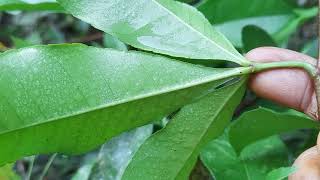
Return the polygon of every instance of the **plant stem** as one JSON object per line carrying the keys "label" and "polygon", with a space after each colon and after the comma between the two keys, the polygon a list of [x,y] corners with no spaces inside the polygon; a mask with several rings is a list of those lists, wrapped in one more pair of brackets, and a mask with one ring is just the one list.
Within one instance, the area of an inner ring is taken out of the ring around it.
{"label": "plant stem", "polygon": [[43,170],[39,178],[39,180],[43,180],[48,171],[48,170],[50,167],[53,161],[57,155],[57,153],[54,154],[50,157]]}
{"label": "plant stem", "polygon": [[264,71],[273,69],[282,68],[299,68],[305,70],[311,77],[311,78],[315,80],[318,74],[317,72],[317,68],[314,66],[308,63],[300,61],[278,61],[280,62],[261,63],[251,63],[251,65],[246,67],[241,67],[233,69],[235,70],[228,76],[234,76],[246,74],[250,74]]}
{"label": "plant stem", "polygon": [[300,61],[278,61],[280,62],[262,63],[256,63],[252,64],[253,70],[251,71],[256,72],[260,72],[266,70],[278,68],[299,68],[303,69],[314,79],[317,75],[317,68],[314,66],[308,63]]}
{"label": "plant stem", "polygon": [[27,174],[26,179],[26,180],[30,180],[33,168],[35,159],[35,156],[31,156],[33,157],[30,157],[29,165]]}

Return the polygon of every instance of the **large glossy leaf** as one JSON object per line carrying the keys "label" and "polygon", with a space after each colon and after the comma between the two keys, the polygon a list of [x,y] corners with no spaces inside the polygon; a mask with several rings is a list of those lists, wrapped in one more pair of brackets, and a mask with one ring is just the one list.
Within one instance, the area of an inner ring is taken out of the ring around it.
{"label": "large glossy leaf", "polygon": [[0,54],[0,154],[0,164],[17,159],[23,156],[38,153],[47,153],[58,152],[70,154],[80,153],[93,148],[115,135],[132,128],[144,125],[152,120],[156,120],[174,111],[193,100],[212,91],[222,82],[217,80],[228,77],[233,74],[237,74],[238,69],[215,69],[198,66],[174,60],[160,56],[136,52],[123,52],[115,50],[95,48],[77,44],[61,45],[38,46],[17,50],[12,50]]}
{"label": "large glossy leaf", "polygon": [[117,37],[122,41],[137,48],[173,56],[198,59],[210,59],[227,60],[242,64],[249,63],[240,55],[223,35],[214,29],[201,13],[191,6],[172,0],[133,0],[135,1],[122,0],[58,0],[63,7],[74,16],[82,20],[91,24],[95,27]]}
{"label": "large glossy leaf", "polygon": [[[234,122],[230,128],[230,142],[237,152],[239,152],[247,145],[261,139],[277,134],[294,130],[306,128],[319,128],[319,124],[308,117],[304,114],[293,110],[289,110],[284,112],[278,112],[265,108],[259,108],[254,110],[249,111],[240,116],[238,120]],[[243,134],[245,131],[246,135]]]}
{"label": "large glossy leaf", "polygon": [[188,179],[189,174],[195,163],[202,147],[212,139],[222,134],[225,128],[230,121],[234,110],[241,100],[244,92],[244,78],[241,81],[235,84],[218,90],[204,97],[198,101],[185,107],[168,123],[166,127],[153,135],[143,144],[135,155],[127,168],[123,177],[124,180],[144,179],[148,180],[151,179],[155,180],[170,179]]}
{"label": "large glossy leaf", "polygon": [[35,11],[44,11],[42,10],[55,11],[62,12],[64,11],[62,7],[54,0],[1,0],[0,3],[0,11],[11,11],[16,10]]}
{"label": "large glossy leaf", "polygon": [[[201,159],[210,172],[214,176],[216,180],[251,180],[255,179],[260,180],[264,180],[267,176],[269,172],[275,169],[285,166],[289,166],[288,156],[288,152],[285,146],[278,136],[274,136],[257,142],[251,145],[246,147],[239,157],[228,141],[227,135],[225,135],[211,142],[205,147],[201,153]],[[245,136],[246,132],[244,129],[242,136]]]}
{"label": "large glossy leaf", "polygon": [[293,7],[283,0],[267,0],[265,1],[257,0],[204,0],[198,7],[216,28],[225,34],[227,38],[231,40],[234,45],[240,47],[242,46],[241,37],[241,29],[248,25],[255,25],[262,28],[274,37],[277,42],[281,42],[287,38],[292,32],[295,32],[297,26],[308,18],[313,17],[317,15],[317,9],[303,10],[300,13],[295,11]]}

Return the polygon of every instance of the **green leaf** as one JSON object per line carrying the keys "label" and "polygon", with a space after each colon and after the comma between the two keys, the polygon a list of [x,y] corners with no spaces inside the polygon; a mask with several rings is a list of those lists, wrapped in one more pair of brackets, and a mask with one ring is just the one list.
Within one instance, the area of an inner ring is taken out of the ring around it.
{"label": "green leaf", "polygon": [[237,47],[242,47],[241,34],[242,28],[248,25],[255,25],[263,29],[270,34],[279,44],[288,38],[290,34],[296,31],[297,26],[309,18],[317,15],[316,9],[304,10],[302,8],[303,14],[295,12],[294,7],[290,6],[285,0],[269,0],[265,1],[257,0],[205,0],[197,7],[219,31],[223,32],[226,37]]}
{"label": "green leaf", "polygon": [[211,23],[220,24],[225,23],[229,21],[240,20],[244,18],[261,17],[269,15],[270,16],[275,15],[290,14],[292,11],[292,7],[288,5],[285,1],[281,0],[270,0],[266,1],[256,0],[244,0],[240,1],[236,0],[205,0],[197,7],[208,19]]}
{"label": "green leaf", "polygon": [[159,131],[152,136],[143,144],[135,155],[127,168],[123,177],[124,180],[131,179],[147,180],[151,179],[155,180],[170,179],[188,179],[190,171],[191,171],[203,146],[212,139],[222,134],[225,128],[229,123],[234,111],[234,110],[241,100],[245,89],[244,82],[246,81],[243,79],[240,81],[233,85],[228,86],[211,93],[198,101],[185,107],[169,122],[165,128]]}
{"label": "green leaf", "polygon": [[136,0],[132,1],[124,0],[111,1],[101,0],[58,0],[63,7],[74,16],[86,22],[103,31],[116,37],[127,44],[137,48],[178,57],[197,59],[207,59],[226,60],[245,65],[249,63],[242,55],[238,53],[228,40],[219,32],[212,28],[211,24],[206,20],[204,16],[193,7],[183,3],[171,0]]}
{"label": "green leaf", "polygon": [[312,7],[314,8],[304,9],[295,9],[294,12],[294,18],[293,18],[280,30],[276,33],[274,35],[274,39],[279,43],[280,43],[284,40],[285,41],[287,41],[291,34],[297,31],[298,26],[302,24],[308,20],[308,19],[316,17],[318,14],[318,7]]}
{"label": "green leaf", "polygon": [[[217,180],[254,180],[260,180],[265,179],[269,171],[279,167],[288,166],[288,154],[287,150],[285,146],[278,136],[274,136],[257,142],[246,147],[239,157],[234,150],[229,142],[226,133],[221,137],[211,142],[205,147],[201,153],[201,159],[204,164],[215,178]],[[242,134],[250,135],[244,129]],[[244,138],[244,135],[240,136]]]}
{"label": "green leaf", "polygon": [[152,134],[153,127],[152,125],[148,125],[123,133],[118,136],[113,138],[108,142],[102,146],[99,153],[93,157],[92,153],[87,155],[89,159],[78,171],[76,175],[71,180],[96,180],[94,179],[112,180],[121,179],[124,171],[127,166],[132,158],[134,154],[146,139]]}
{"label": "green leaf", "polygon": [[125,52],[109,49],[101,49],[78,44],[62,45],[37,46],[16,50],[11,50],[0,54],[0,148],[0,164],[18,159],[27,155],[58,152],[68,154],[78,154],[92,149],[103,143],[108,139],[124,131],[147,124],[153,120],[157,120],[173,112],[194,100],[213,91],[225,80],[220,80],[239,73],[239,69],[217,69],[204,67],[178,61],[164,57],[140,52]]}
{"label": "green leaf", "polygon": [[35,45],[34,43],[27,40],[22,39],[12,36],[11,39],[13,44],[15,48],[21,48],[30,46]]}
{"label": "green leaf", "polygon": [[303,53],[313,57],[316,58],[318,57],[318,48],[319,50],[318,46],[319,48],[318,43],[319,45],[318,41],[319,43],[318,39],[315,39],[311,41],[306,44],[301,51]]}
{"label": "green leaf", "polygon": [[272,46],[276,47],[277,46],[276,44],[270,35],[262,29],[256,26],[252,25],[247,25],[249,26],[244,27],[242,31],[242,35],[243,49],[247,52],[255,48],[261,47],[264,46]]}
{"label": "green leaf", "polygon": [[177,0],[175,1],[185,2],[183,3],[193,4],[197,2],[199,0]]}
{"label": "green leaf", "polygon": [[126,51],[128,50],[127,46],[122,42],[117,39],[117,38],[112,36],[108,34],[104,34],[103,41],[103,43],[105,47],[119,50]]}
{"label": "green leaf", "polygon": [[85,160],[85,162],[77,171],[73,176],[71,179],[72,180],[89,180],[90,176],[92,172],[92,168],[93,169],[96,162],[96,158],[91,156],[92,157],[87,157],[85,158],[89,158]]}
{"label": "green leaf", "polygon": [[18,180],[20,179],[18,175],[13,171],[13,165],[11,164],[7,164],[9,165],[6,165],[2,167],[0,167],[0,179],[3,180]]}
{"label": "green leaf", "polygon": [[282,167],[278,169],[274,169],[273,171],[269,172],[266,178],[266,180],[282,180],[286,178],[297,170],[296,169],[295,167]]}
{"label": "green leaf", "polygon": [[[239,117],[239,119],[234,122],[230,128],[230,142],[237,152],[239,152],[247,145],[261,139],[277,134],[294,130],[306,128],[319,128],[319,124],[308,117],[304,114],[294,110],[290,110],[283,112],[278,112],[268,109],[259,107],[260,108],[246,112]],[[244,131],[247,135],[243,135]]]}
{"label": "green leaf", "polygon": [[298,4],[300,4],[299,1],[293,0],[284,0],[284,1],[293,7],[297,7],[302,6]]}
{"label": "green leaf", "polygon": [[53,0],[37,0],[33,2],[32,0],[1,0],[0,3],[0,11],[12,11],[16,10],[31,11],[46,11],[44,10],[59,12],[63,12],[64,10],[58,3]]}

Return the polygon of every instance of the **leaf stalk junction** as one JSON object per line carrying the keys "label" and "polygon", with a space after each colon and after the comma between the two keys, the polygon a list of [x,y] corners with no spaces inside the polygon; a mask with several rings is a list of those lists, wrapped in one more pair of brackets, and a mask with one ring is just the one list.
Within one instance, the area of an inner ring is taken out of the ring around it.
{"label": "leaf stalk junction", "polygon": [[317,100],[318,112],[314,115],[316,119],[319,119],[320,109],[320,75],[319,71],[316,66],[306,62],[300,61],[278,61],[280,62],[260,63],[255,63],[253,62],[245,67],[239,67],[238,70],[238,75],[245,74],[249,74],[256,73],[268,70],[282,68],[299,68],[305,70],[309,75],[312,79],[314,83],[314,87],[316,95]]}

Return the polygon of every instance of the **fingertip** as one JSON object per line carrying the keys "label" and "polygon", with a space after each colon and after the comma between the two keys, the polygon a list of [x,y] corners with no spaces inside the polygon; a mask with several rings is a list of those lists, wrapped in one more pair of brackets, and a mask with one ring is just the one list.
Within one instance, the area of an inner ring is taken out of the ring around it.
{"label": "fingertip", "polygon": [[294,163],[294,166],[297,167],[297,171],[293,173],[293,174],[289,176],[289,180],[319,180],[320,178],[320,155],[318,149],[315,147],[313,147],[305,151],[298,157]]}
{"label": "fingertip", "polygon": [[255,62],[265,62],[276,61],[280,61],[278,60],[277,49],[275,53],[274,50],[279,48],[271,47],[258,47],[260,48],[256,48],[249,51],[245,56],[248,59]]}

